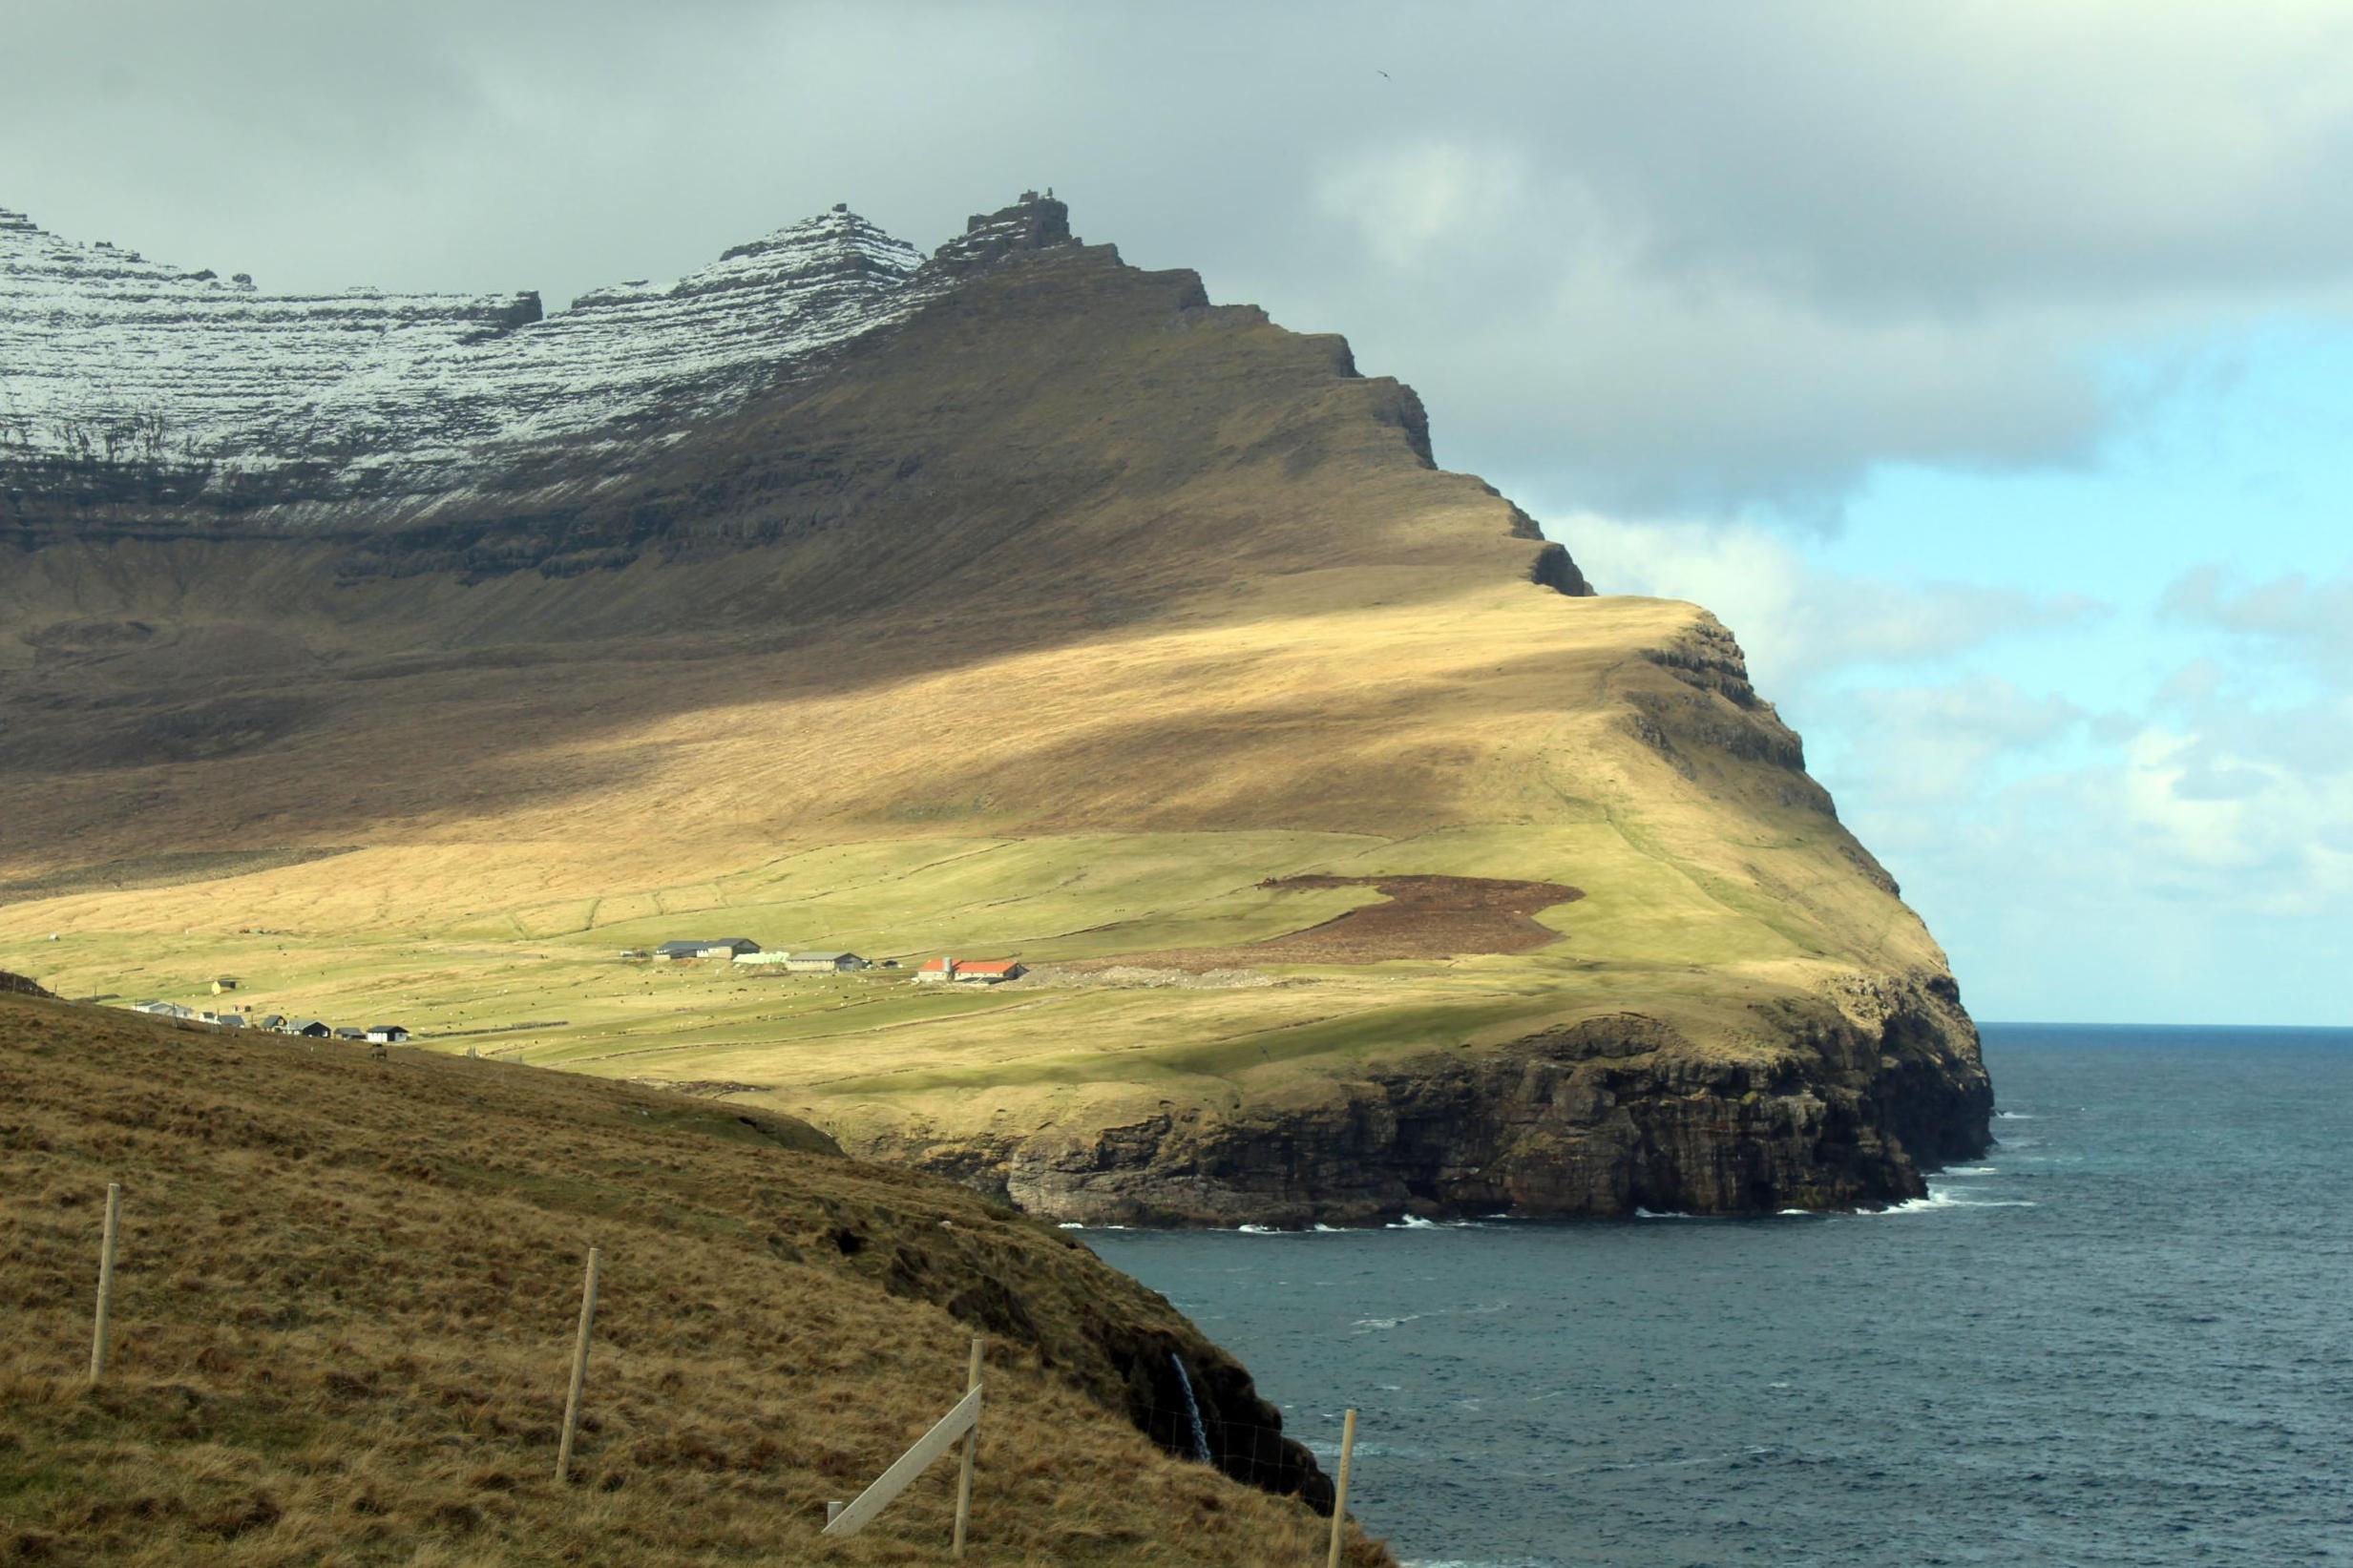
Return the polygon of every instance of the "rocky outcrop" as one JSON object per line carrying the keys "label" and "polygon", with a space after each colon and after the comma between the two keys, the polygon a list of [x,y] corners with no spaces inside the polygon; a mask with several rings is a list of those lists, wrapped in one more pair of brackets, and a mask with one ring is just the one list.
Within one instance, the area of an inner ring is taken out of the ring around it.
{"label": "rocky outcrop", "polygon": [[1330,1085],[1314,1099],[1222,1113],[1194,1106],[1098,1132],[935,1144],[917,1139],[877,1139],[872,1149],[991,1190],[1033,1213],[1087,1223],[1295,1226],[1506,1213],[1523,1218],[1625,1217],[1639,1210],[1726,1215],[1880,1205],[1925,1195],[1925,1173],[1987,1148],[1992,1098],[1970,1024],[1947,977],[1853,978],[1838,997],[1803,1010],[1782,1007],[1756,1021],[1782,1048],[1747,1061],[1698,1050],[1657,1020],[1632,1013],[1590,1019],[1488,1052],[1435,1054]]}

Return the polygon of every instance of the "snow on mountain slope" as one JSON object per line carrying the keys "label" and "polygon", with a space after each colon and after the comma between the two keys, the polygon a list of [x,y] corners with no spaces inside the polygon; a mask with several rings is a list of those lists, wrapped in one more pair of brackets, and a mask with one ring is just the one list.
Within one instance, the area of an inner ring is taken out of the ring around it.
{"label": "snow on mountain slope", "polygon": [[0,474],[19,492],[47,479],[140,473],[145,504],[202,500],[295,523],[326,511],[414,517],[440,512],[492,486],[510,491],[540,483],[590,482],[687,423],[730,409],[820,353],[905,318],[956,276],[1012,250],[1069,241],[1061,203],[1030,197],[942,246],[933,263],[843,206],[743,245],[667,287],[635,282],[591,291],[560,314],[543,315],[538,295],[393,295],[368,288],[324,296],[266,295],[245,276],[182,271],[109,244],[69,241],[0,208]]}

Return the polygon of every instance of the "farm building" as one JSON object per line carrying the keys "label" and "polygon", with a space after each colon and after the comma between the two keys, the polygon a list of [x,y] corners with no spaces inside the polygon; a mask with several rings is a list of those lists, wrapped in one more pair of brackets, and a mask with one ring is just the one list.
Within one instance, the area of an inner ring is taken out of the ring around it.
{"label": "farm building", "polygon": [[284,1032],[287,1021],[284,1015],[272,1014],[264,1015],[254,1021],[253,1027],[271,1032]]}
{"label": "farm building", "polygon": [[367,1037],[366,1032],[358,1027],[334,1027],[331,1032],[334,1038],[351,1041],[364,1041]]}
{"label": "farm building", "polygon": [[410,1032],[398,1025],[368,1026],[363,1033],[368,1041],[378,1043],[400,1043],[410,1037]]}
{"label": "farm building", "polygon": [[809,951],[793,953],[786,962],[789,972],[846,972],[870,967],[868,961],[853,952],[840,951]]}
{"label": "farm building", "polygon": [[993,984],[1019,978],[1027,972],[1026,967],[1012,959],[958,959],[944,955],[926,962],[916,972],[918,981]]}
{"label": "farm building", "polygon": [[284,1032],[292,1035],[315,1038],[325,1038],[334,1034],[333,1029],[324,1021],[311,1018],[292,1020],[285,1025]]}
{"label": "farm building", "polygon": [[657,958],[673,961],[696,958],[711,958],[729,959],[739,954],[760,951],[760,945],[741,936],[720,939],[685,939],[662,943],[653,951]]}
{"label": "farm building", "polygon": [[216,994],[237,991],[241,986],[238,978],[225,976],[213,979],[210,985],[211,992]]}
{"label": "farm building", "polygon": [[134,1005],[131,1010],[157,1016],[184,1019],[196,1017],[196,1010],[177,1003],[159,1000],[153,1000]]}
{"label": "farm building", "polygon": [[734,953],[732,962],[739,965],[753,966],[771,966],[788,965],[791,956],[788,951],[779,949]]}

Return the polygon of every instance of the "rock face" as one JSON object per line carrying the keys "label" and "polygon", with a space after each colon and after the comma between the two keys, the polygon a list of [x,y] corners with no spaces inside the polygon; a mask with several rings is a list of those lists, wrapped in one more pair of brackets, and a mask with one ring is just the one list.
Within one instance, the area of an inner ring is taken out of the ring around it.
{"label": "rock face", "polygon": [[1857,979],[1846,1010],[1810,1009],[1790,1020],[1790,1050],[1765,1064],[1718,1060],[1659,1020],[1633,1014],[1590,1020],[1523,1039],[1497,1053],[1436,1054],[1389,1065],[1304,1102],[1222,1114],[1191,1108],[1079,1136],[1052,1132],[1024,1139],[879,1139],[867,1151],[947,1174],[1043,1216],[1092,1224],[1303,1226],[1510,1214],[1523,1218],[1619,1217],[1639,1211],[1725,1215],[1872,1206],[1925,1196],[1924,1170],[1982,1154],[1990,1142],[1991,1086],[1976,1056],[1976,1034],[1943,975],[1919,975],[1893,986]]}

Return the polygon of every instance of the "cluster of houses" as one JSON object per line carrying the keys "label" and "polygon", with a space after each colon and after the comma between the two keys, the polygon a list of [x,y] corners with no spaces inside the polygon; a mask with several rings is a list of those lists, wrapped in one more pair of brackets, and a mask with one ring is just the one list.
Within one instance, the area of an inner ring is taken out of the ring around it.
{"label": "cluster of houses", "polygon": [[[385,1044],[399,1043],[410,1038],[410,1032],[399,1025],[382,1024],[361,1028],[333,1026],[323,1020],[270,1014],[253,1017],[242,1012],[216,1013],[163,1000],[152,1000],[135,1004],[130,1010],[151,1015],[222,1028],[242,1029],[315,1038],[331,1038]],[[227,989],[236,989],[233,981]]]}
{"label": "cluster of houses", "polygon": [[850,951],[766,950],[748,938],[683,939],[664,942],[650,950],[624,950],[620,956],[624,960],[677,962],[706,959],[726,961],[750,967],[776,967],[793,972],[849,972],[875,967],[872,961]]}
{"label": "cluster of houses", "polygon": [[[746,937],[716,939],[683,939],[665,942],[650,950],[624,950],[620,956],[624,960],[664,961],[723,960],[748,968],[779,969],[791,973],[846,973],[876,968],[876,963],[852,951],[766,950]],[[943,955],[924,963],[914,973],[918,981],[993,984],[1020,977],[1027,969],[1014,959],[960,959]],[[898,961],[886,959],[879,967],[897,970]]]}

